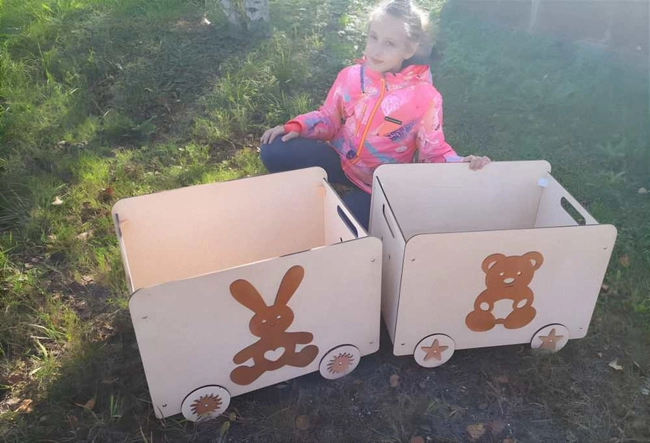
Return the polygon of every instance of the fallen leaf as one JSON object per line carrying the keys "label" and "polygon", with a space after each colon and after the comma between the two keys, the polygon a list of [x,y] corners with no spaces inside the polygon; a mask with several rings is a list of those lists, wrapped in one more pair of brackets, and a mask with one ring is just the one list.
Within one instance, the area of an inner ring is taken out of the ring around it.
{"label": "fallen leaf", "polygon": [[63,202],[60,198],[59,196],[56,196],[54,200],[51,204],[55,206],[57,206],[63,204]]}
{"label": "fallen leaf", "polygon": [[489,423],[489,425],[490,429],[493,436],[496,436],[500,434],[506,426],[506,425],[505,421],[499,418],[498,418]]}
{"label": "fallen leaf", "polygon": [[108,202],[112,200],[114,194],[114,190],[110,185],[109,187],[102,189],[98,197],[99,200],[103,202]]}
{"label": "fallen leaf", "polygon": [[475,441],[477,440],[485,434],[486,430],[486,429],[483,423],[478,423],[474,424],[468,425],[466,429],[471,441]]}
{"label": "fallen leaf", "polygon": [[235,412],[232,412],[229,416],[229,420],[234,422],[235,421],[236,421],[237,416]]}
{"label": "fallen leaf", "polygon": [[85,403],[83,407],[88,410],[92,410],[94,408],[95,404],[95,398],[91,398]]}
{"label": "fallen leaf", "polygon": [[500,383],[505,384],[509,382],[509,377],[506,375],[499,375],[496,380]]}
{"label": "fallen leaf", "polygon": [[391,388],[396,388],[399,384],[400,379],[399,375],[394,374],[390,376],[389,383]]}
{"label": "fallen leaf", "polygon": [[624,255],[619,258],[619,263],[624,267],[628,267],[630,264],[630,260],[628,256],[626,255]]}
{"label": "fallen leaf", "polygon": [[95,405],[95,398],[91,398],[84,404],[74,403],[78,406],[82,407],[87,410],[89,411],[93,409]]}
{"label": "fallen leaf", "polygon": [[118,378],[116,377],[112,377],[106,376],[108,377],[104,377],[101,382],[103,384],[112,384],[118,380]]}
{"label": "fallen leaf", "polygon": [[604,293],[609,292],[610,288],[610,286],[606,284],[602,284],[601,288]]}
{"label": "fallen leaf", "polygon": [[31,413],[33,409],[32,406],[33,400],[29,399],[24,399],[15,411],[15,412],[22,413]]}
{"label": "fallen leaf", "polygon": [[18,398],[14,397],[9,399],[4,403],[8,406],[13,406],[20,403],[22,401]]}
{"label": "fallen leaf", "polygon": [[597,354],[599,358],[603,358],[603,354],[602,352],[598,352]]}
{"label": "fallen leaf", "polygon": [[82,233],[78,235],[77,236],[76,238],[80,240],[86,240],[90,238],[92,238],[94,232],[92,231],[94,230],[90,230]]}
{"label": "fallen leaf", "polygon": [[419,436],[415,436],[410,439],[410,443],[424,443],[424,441],[423,437]]}
{"label": "fallen leaf", "polygon": [[623,366],[619,365],[617,359],[615,359],[609,363],[609,366],[614,369],[619,371],[623,370]]}
{"label": "fallen leaf", "polygon": [[298,430],[302,430],[304,431],[309,429],[310,421],[309,417],[305,415],[299,415],[295,420],[295,425]]}
{"label": "fallen leaf", "polygon": [[516,443],[516,440],[513,439],[509,437],[505,439],[504,439],[502,443]]}
{"label": "fallen leaf", "polygon": [[644,194],[648,193],[648,192],[646,188],[641,187],[641,188],[638,189],[638,194]]}

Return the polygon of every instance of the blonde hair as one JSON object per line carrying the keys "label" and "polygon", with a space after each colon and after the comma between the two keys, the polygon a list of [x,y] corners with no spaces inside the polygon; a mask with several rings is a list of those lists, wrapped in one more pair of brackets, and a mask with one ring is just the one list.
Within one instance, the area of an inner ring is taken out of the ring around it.
{"label": "blonde hair", "polygon": [[432,36],[430,30],[429,21],[427,13],[414,4],[411,0],[387,0],[375,7],[370,14],[370,21],[372,22],[382,15],[386,14],[404,21],[407,35],[410,41],[418,45],[417,55],[426,56],[431,52],[432,46]]}

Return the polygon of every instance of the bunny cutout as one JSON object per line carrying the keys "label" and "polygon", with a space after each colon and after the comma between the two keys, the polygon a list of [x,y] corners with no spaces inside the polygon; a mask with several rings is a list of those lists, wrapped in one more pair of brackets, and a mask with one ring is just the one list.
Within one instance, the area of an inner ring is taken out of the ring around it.
{"label": "bunny cutout", "polygon": [[[290,299],[298,288],[304,276],[304,269],[300,266],[293,266],[285,274],[282,280],[273,305],[267,306],[260,294],[250,282],[242,279],[233,282],[230,286],[230,291],[233,297],[241,304],[255,313],[249,323],[249,329],[254,336],[259,337],[258,341],[238,352],[233,358],[233,362],[239,366],[231,372],[230,377],[233,382],[240,385],[248,385],[252,383],[267,371],[273,371],[285,366],[306,367],[315,359],[319,351],[318,347],[314,345],[306,346],[297,353],[296,348],[297,344],[310,344],[313,339],[313,334],[308,332],[286,332],[294,319],[294,313],[288,305]],[[254,360],[252,366],[241,365],[250,359]]]}

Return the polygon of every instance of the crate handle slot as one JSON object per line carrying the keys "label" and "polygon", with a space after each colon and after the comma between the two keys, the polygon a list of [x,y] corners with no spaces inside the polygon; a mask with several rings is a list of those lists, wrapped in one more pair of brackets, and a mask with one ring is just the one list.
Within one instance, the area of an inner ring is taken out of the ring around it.
{"label": "crate handle slot", "polygon": [[122,236],[121,224],[118,212],[114,214],[115,221],[114,221],[118,238],[119,239],[121,240]]}
{"label": "crate handle slot", "polygon": [[384,204],[382,204],[382,213],[389,231],[392,237],[395,238],[394,232],[393,229],[392,229],[386,213],[386,205]]}
{"label": "crate handle slot", "polygon": [[355,238],[359,238],[358,231],[351,220],[350,219],[340,206],[337,206],[337,212],[342,221],[344,222]]}
{"label": "crate handle slot", "polygon": [[563,209],[575,220],[578,225],[582,226],[586,225],[586,219],[581,214],[573,205],[571,202],[564,197],[562,197],[560,203]]}

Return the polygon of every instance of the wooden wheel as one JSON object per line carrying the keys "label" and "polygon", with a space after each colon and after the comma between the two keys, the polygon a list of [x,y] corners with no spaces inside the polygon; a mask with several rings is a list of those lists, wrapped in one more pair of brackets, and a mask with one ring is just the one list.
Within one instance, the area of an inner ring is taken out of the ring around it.
{"label": "wooden wheel", "polygon": [[186,396],[181,405],[181,412],[186,419],[194,422],[207,420],[215,418],[223,413],[227,408],[230,402],[230,394],[225,388],[215,385],[210,385],[196,389]]}
{"label": "wooden wheel", "polygon": [[447,362],[452,356],[455,350],[455,343],[449,336],[442,334],[434,334],[426,337],[418,343],[414,351],[414,357],[416,362],[421,366],[431,368],[439,366]]}
{"label": "wooden wheel", "polygon": [[557,352],[565,346],[570,337],[569,330],[564,326],[560,324],[551,324],[543,328],[536,332],[531,340],[531,349],[538,349],[551,352]]}
{"label": "wooden wheel", "polygon": [[321,362],[319,367],[321,375],[325,378],[331,380],[340,378],[350,373],[356,368],[359,363],[361,356],[359,349],[351,345],[343,345],[332,349],[326,353]]}

